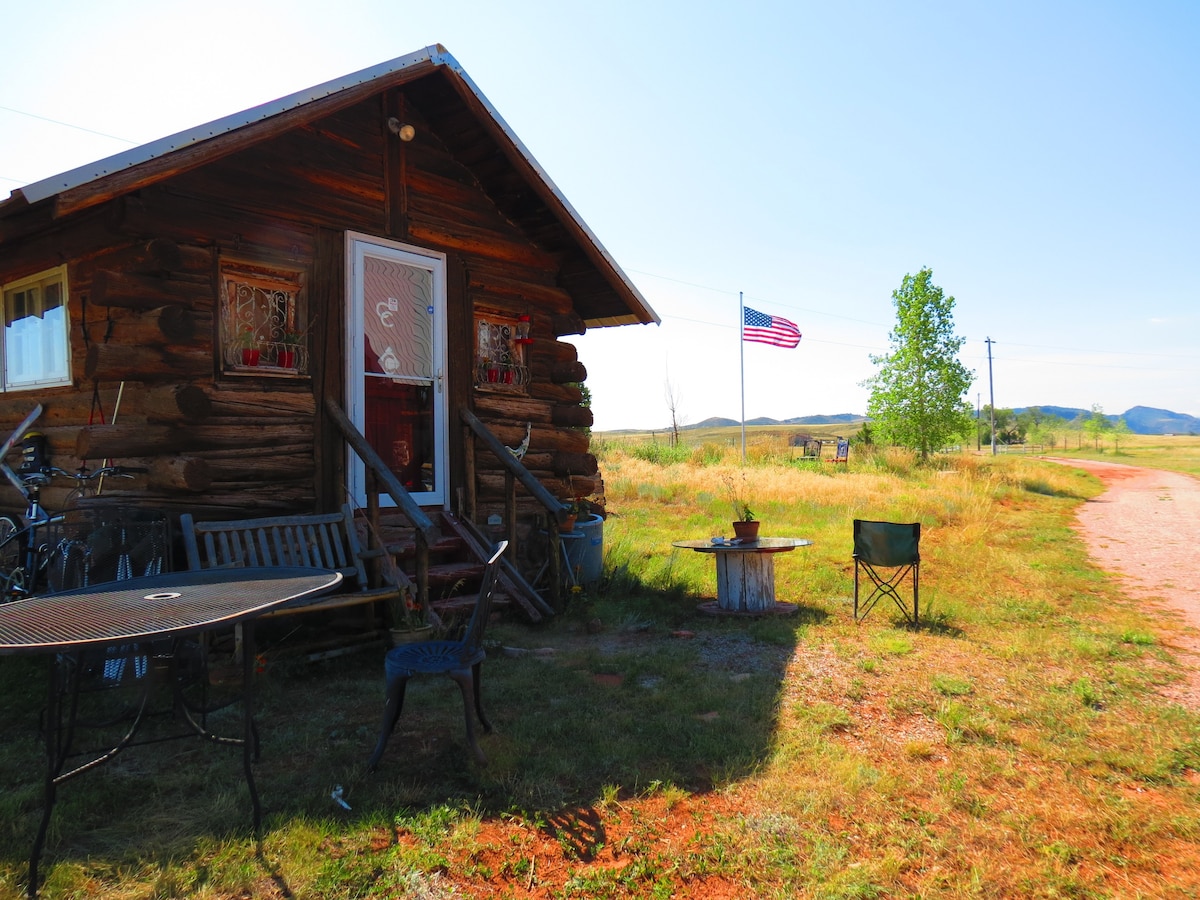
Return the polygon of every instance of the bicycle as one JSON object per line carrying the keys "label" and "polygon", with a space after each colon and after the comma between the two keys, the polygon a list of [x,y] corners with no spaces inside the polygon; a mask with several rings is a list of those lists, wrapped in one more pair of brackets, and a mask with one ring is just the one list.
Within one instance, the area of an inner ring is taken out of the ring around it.
{"label": "bicycle", "polygon": [[[73,472],[48,464],[44,451],[26,430],[42,411],[39,405],[0,447],[0,470],[25,498],[27,506],[20,525],[10,516],[0,516],[0,602],[17,600],[38,592],[48,586],[54,589],[88,583],[99,550],[115,560],[114,578],[126,578],[134,574],[125,523],[105,520],[98,509],[99,520],[87,523],[89,527],[72,531],[65,527],[77,501],[94,494],[96,485],[106,478],[131,478],[148,470],[142,468],[110,465],[90,470],[85,464]],[[64,512],[50,513],[43,506],[40,492],[56,478],[71,479],[76,483],[67,496]],[[25,440],[22,464],[14,471],[5,457],[18,440]]]}

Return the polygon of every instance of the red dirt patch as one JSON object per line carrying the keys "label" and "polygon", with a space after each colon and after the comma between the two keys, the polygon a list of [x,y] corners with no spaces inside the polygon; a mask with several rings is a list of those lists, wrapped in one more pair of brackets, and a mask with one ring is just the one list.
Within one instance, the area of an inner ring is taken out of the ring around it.
{"label": "red dirt patch", "polygon": [[[662,877],[673,884],[672,897],[682,900],[732,900],[746,896],[746,886],[712,874],[681,877],[676,867],[696,845],[699,821],[707,828],[744,813],[738,802],[721,794],[675,798],[656,796],[560,811],[538,827],[517,819],[488,819],[473,837],[469,859],[458,858],[443,876],[466,896],[500,896],[541,900],[560,896],[568,882],[607,884],[626,878],[627,896],[641,896],[637,884],[647,888],[654,882],[654,862],[661,860]],[[402,830],[396,836],[397,842],[417,844],[416,839]],[[636,874],[627,870],[636,863],[640,868]]]}

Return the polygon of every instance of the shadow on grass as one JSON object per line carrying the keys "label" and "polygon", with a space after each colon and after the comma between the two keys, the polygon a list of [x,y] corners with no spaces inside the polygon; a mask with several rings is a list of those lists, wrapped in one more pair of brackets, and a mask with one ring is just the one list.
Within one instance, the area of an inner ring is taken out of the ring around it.
{"label": "shadow on grass", "polygon": [[[698,793],[749,776],[770,757],[779,691],[800,630],[825,620],[825,611],[807,606],[787,618],[728,620],[699,615],[693,602],[662,593],[617,599],[585,599],[540,628],[505,621],[491,628],[492,650],[483,666],[482,701],[496,730],[479,741],[490,762],[485,768],[472,763],[465,739],[462,698],[450,679],[415,679],[409,686],[403,714],[376,774],[364,769],[380,727],[384,695],[382,646],[315,663],[298,660],[268,660],[256,683],[261,760],[254,768],[268,835],[316,820],[338,830],[359,831],[445,808],[482,815],[516,814],[539,820],[582,859],[600,837],[584,828],[584,811],[604,796],[628,795],[667,785]],[[80,864],[109,870],[135,861],[165,866],[215,841],[250,840],[251,808],[241,769],[241,750],[188,740],[131,748],[109,764],[60,787],[42,867],[44,875],[65,877]],[[4,743],[0,747],[0,775],[8,788],[0,806],[5,837],[0,852],[0,881],[21,885],[42,806],[43,748],[37,729],[44,701],[44,660],[0,659]],[[230,709],[214,717],[214,730],[237,734],[239,712]],[[331,797],[339,785],[349,811]]]}

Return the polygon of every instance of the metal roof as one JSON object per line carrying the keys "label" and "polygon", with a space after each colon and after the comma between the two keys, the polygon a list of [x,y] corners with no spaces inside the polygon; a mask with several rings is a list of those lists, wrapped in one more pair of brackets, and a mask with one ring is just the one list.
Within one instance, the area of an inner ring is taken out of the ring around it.
{"label": "metal roof", "polygon": [[603,262],[603,266],[617,280],[629,300],[638,308],[630,310],[630,315],[596,317],[584,320],[589,327],[646,322],[661,323],[659,317],[522,142],[453,56],[439,43],[415,52],[161,139],[39,181],[15,190],[8,199],[0,202],[0,218],[114,174],[127,171],[178,151],[195,146],[309,104],[373,82],[386,81],[416,68],[439,69],[451,75],[472,97],[519,156],[532,176],[537,178],[549,192],[555,203]]}
{"label": "metal roof", "polygon": [[11,200],[21,197],[29,204],[36,203],[99,178],[136,166],[182,148],[194,145],[345,90],[402,71],[420,63],[449,64],[461,71],[458,65],[443,47],[436,45],[411,54],[257,106],[44,179],[13,191]]}

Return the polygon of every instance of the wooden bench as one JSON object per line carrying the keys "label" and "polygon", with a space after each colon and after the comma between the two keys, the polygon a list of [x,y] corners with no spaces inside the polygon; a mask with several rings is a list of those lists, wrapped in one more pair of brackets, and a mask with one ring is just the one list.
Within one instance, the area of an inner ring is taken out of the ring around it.
{"label": "wooden bench", "polygon": [[365,561],[384,552],[364,550],[356,528],[352,508],[347,504],[338,513],[281,516],[224,521],[197,522],[188,512],[179,517],[188,566],[192,570],[225,567],[266,566],[293,566],[338,570],[345,580],[339,592],[296,604],[289,604],[265,614],[262,619],[335,609],[397,598],[410,584],[371,585]]}

